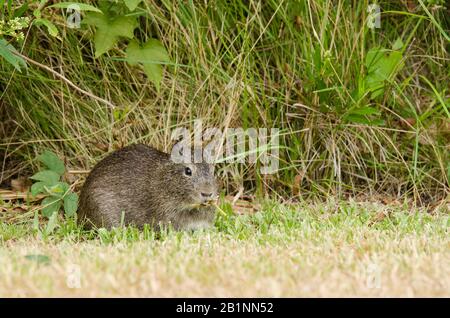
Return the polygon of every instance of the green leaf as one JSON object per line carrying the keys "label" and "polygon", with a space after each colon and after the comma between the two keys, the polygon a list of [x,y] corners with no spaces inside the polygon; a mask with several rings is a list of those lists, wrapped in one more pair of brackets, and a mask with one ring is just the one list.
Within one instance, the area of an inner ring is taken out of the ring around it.
{"label": "green leaf", "polygon": [[55,197],[47,197],[42,201],[42,205],[43,207],[41,210],[43,215],[48,218],[52,216],[55,212],[58,212],[61,207],[62,203],[62,199]]}
{"label": "green leaf", "polygon": [[370,120],[368,119],[364,116],[356,114],[349,114],[344,117],[344,119],[347,121],[355,123],[366,124],[370,124]]}
{"label": "green leaf", "polygon": [[125,4],[130,11],[134,11],[137,7],[142,1],[143,0],[124,0]]}
{"label": "green leaf", "polygon": [[54,195],[58,197],[62,197],[69,189],[70,188],[68,184],[64,182],[57,182],[57,183],[49,188],[49,191],[51,195]]}
{"label": "green leaf", "polygon": [[45,184],[49,186],[54,185],[58,182],[59,182],[60,176],[56,172],[49,170],[43,170],[45,171],[41,171],[32,176],[31,179],[44,182]]}
{"label": "green leaf", "polygon": [[29,7],[29,5],[26,1],[25,3],[14,11],[14,15],[13,16],[14,18],[18,17],[22,17],[24,14],[28,9]]}
{"label": "green leaf", "polygon": [[59,159],[57,155],[50,151],[47,150],[37,157],[37,159],[41,162],[50,170],[55,172],[59,175],[63,175],[65,171],[65,169],[64,162],[60,159]]}
{"label": "green leaf", "polygon": [[152,81],[159,91],[159,86],[162,78],[163,72],[162,63],[167,63],[171,61],[164,47],[161,42],[155,39],[149,39],[142,47],[135,41],[131,41],[128,46],[126,53],[127,54],[126,61],[131,65],[142,64],[145,72],[148,77],[150,81]]}
{"label": "green leaf", "polygon": [[116,121],[119,121],[124,119],[129,112],[129,106],[126,106],[126,107],[122,109],[118,108],[115,108],[113,111],[113,116]]}
{"label": "green leaf", "polygon": [[4,39],[0,39],[0,56],[2,57],[17,70],[20,72],[22,68],[26,68],[27,65],[24,59],[19,56],[16,55],[12,52],[17,52],[17,50],[10,44],[5,40]]}
{"label": "green leaf", "polygon": [[403,48],[404,44],[401,39],[402,38],[398,38],[394,43],[392,47],[392,50],[399,50]]}
{"label": "green leaf", "polygon": [[65,215],[68,216],[72,216],[77,211],[78,203],[78,196],[76,193],[70,192],[64,198],[64,207]]}
{"label": "green leaf", "polygon": [[372,49],[367,53],[366,58],[365,65],[367,69],[367,75],[365,78],[364,86],[366,91],[372,92],[371,97],[374,98],[380,95],[384,92],[385,82],[391,80],[394,76],[403,66],[402,58],[403,58],[401,51],[392,51],[388,55],[388,50],[377,47]]}
{"label": "green leaf", "polygon": [[47,185],[43,182],[35,182],[31,187],[31,193],[34,198],[37,194],[42,193],[45,191],[45,185]]}
{"label": "green leaf", "polygon": [[111,49],[115,46],[121,37],[132,39],[134,35],[133,32],[138,25],[135,17],[129,16],[122,16],[114,18],[111,18],[105,15],[97,13],[88,13],[83,22],[96,27],[96,30],[94,38],[95,50],[96,48],[95,57],[97,58]]}
{"label": "green leaf", "polygon": [[40,18],[38,18],[33,21],[33,24],[37,26],[44,25],[47,29],[48,32],[51,36],[56,37],[58,36],[58,30],[54,24],[50,21],[46,19]]}
{"label": "green leaf", "polygon": [[66,9],[70,7],[79,11],[90,11],[95,12],[102,13],[102,11],[92,5],[75,2],[61,2],[63,3],[58,3],[50,6],[47,8],[62,8]]}
{"label": "green leaf", "polygon": [[349,112],[350,114],[365,115],[378,115],[381,113],[376,108],[368,106],[364,106],[359,108],[353,109]]}
{"label": "green leaf", "polygon": [[379,119],[375,119],[370,121],[370,125],[375,126],[384,126],[385,124],[385,120]]}

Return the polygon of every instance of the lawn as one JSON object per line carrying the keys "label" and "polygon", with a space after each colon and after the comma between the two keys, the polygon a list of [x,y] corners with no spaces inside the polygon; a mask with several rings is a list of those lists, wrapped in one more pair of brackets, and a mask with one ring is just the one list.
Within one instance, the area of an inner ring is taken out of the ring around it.
{"label": "lawn", "polygon": [[[140,1],[80,0],[78,10],[69,10],[67,1],[27,0],[0,0],[0,296],[127,296],[430,296],[450,297],[449,195],[450,191],[450,23],[448,0],[363,1],[330,0]],[[76,225],[73,214],[78,209],[77,197],[90,170],[110,152],[131,144],[142,143],[170,153],[177,139],[173,132],[180,128],[188,130],[195,141],[209,142],[206,129],[218,129],[223,149],[232,151],[224,137],[232,130],[279,132],[271,150],[279,168],[271,174],[263,174],[265,142],[252,147],[250,139],[238,143],[246,149],[235,154],[256,154],[258,160],[217,160],[215,174],[220,184],[222,200],[214,229],[192,233],[167,231],[157,233],[130,228],[87,232]],[[42,160],[42,154],[53,152],[57,160]],[[230,204],[226,197],[236,198],[242,205]],[[77,15],[79,26],[72,25]]]}
{"label": "lawn", "polygon": [[82,231],[72,220],[60,222],[50,235],[39,234],[31,219],[18,224],[1,223],[0,228],[0,297],[25,296],[80,296],[93,297],[122,296],[126,297],[159,296],[241,296],[245,297],[302,296],[426,296],[450,297],[450,251],[448,207],[443,206],[432,213],[411,208],[406,204],[385,205],[380,203],[330,200],[323,203],[308,202],[285,205],[265,201],[257,213],[234,214],[229,203],[221,204],[223,212],[218,214],[215,229],[191,233],[166,231],[158,235],[149,230],[140,231],[130,228],[93,233]]}

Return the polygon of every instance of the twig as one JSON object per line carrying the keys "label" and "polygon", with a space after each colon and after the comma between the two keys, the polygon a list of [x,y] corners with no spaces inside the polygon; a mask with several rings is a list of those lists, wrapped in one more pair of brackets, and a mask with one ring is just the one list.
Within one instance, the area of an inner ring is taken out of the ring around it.
{"label": "twig", "polygon": [[11,52],[22,58],[28,62],[46,70],[65,82],[70,86],[81,93],[107,105],[113,109],[117,107],[116,106],[110,102],[91,93],[85,90],[84,90],[76,85],[71,81],[61,74],[55,71],[51,68],[32,59],[18,52]]}

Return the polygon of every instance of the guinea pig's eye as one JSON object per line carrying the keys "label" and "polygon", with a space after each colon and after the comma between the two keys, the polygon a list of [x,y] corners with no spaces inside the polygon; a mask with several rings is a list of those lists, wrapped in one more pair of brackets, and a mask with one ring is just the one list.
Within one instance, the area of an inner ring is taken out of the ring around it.
{"label": "guinea pig's eye", "polygon": [[188,167],[186,167],[184,173],[186,174],[184,175],[191,176],[192,174],[192,170]]}

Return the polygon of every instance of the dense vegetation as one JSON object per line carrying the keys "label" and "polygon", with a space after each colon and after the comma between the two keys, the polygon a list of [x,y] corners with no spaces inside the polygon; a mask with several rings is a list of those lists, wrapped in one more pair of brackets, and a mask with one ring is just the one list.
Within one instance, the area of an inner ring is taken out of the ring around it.
{"label": "dense vegetation", "polygon": [[[26,1],[1,0],[0,18],[4,23],[18,16],[29,18],[28,26],[22,30],[24,35],[0,33],[3,49],[8,43],[30,59],[26,68],[21,57],[14,66],[4,57],[0,59],[0,163],[2,170],[0,184],[20,175],[29,175],[38,170],[37,155],[48,149],[58,154],[72,170],[88,169],[108,151],[133,142],[144,142],[165,150],[171,149],[170,130],[177,126],[190,126],[199,117],[207,127],[276,127],[281,129],[280,170],[276,175],[260,176],[253,165],[220,164],[219,175],[230,195],[242,188],[249,192],[278,193],[284,197],[298,196],[388,193],[397,196],[410,196],[421,202],[442,198],[448,193],[450,174],[449,78],[450,74],[449,40],[450,18],[448,4],[438,0],[377,1],[381,11],[380,28],[370,28],[369,1],[320,0],[314,1],[138,1],[83,1],[96,8],[100,8],[110,21],[127,20],[123,26],[136,24],[131,31],[121,30],[111,48],[95,39],[104,22],[95,11],[81,11],[81,29],[68,28],[65,8],[49,7],[59,1],[43,1],[38,16],[32,14],[39,6],[38,1],[28,1],[29,7],[22,6]],[[160,60],[165,66],[160,79],[161,64],[146,65],[138,43],[159,43]],[[65,78],[53,74],[42,66],[47,66]]]}
{"label": "dense vegetation", "polygon": [[397,297],[448,297],[450,283],[449,218],[445,213],[431,215],[420,210],[405,210],[404,206],[384,206],[377,203],[360,203],[330,200],[327,204],[307,204],[285,205],[267,202],[256,214],[235,216],[228,208],[225,216],[219,215],[214,229],[192,233],[170,231],[161,233],[159,239],[155,239],[155,232],[148,230],[140,231],[134,228],[118,228],[111,231],[101,230],[96,236],[84,231],[72,221],[61,222],[51,235],[42,234],[37,239],[35,232],[27,225],[0,224],[0,296],[5,297],[75,297],[292,297],[352,297],[356,296]]}

